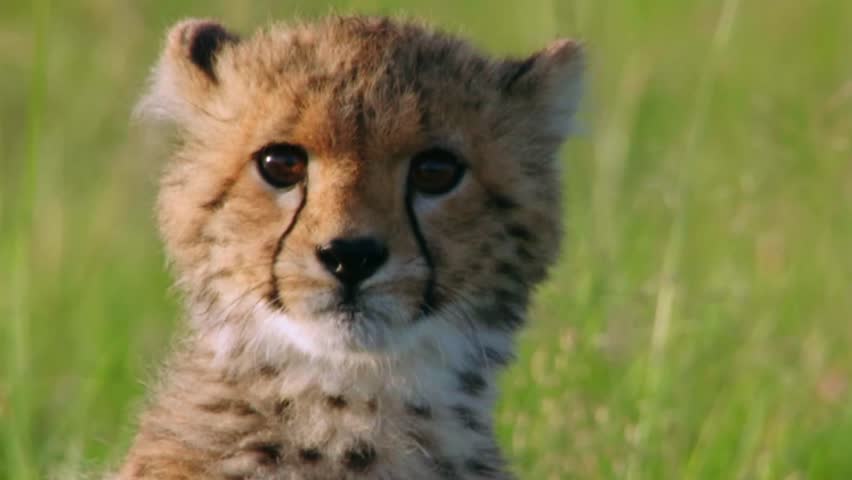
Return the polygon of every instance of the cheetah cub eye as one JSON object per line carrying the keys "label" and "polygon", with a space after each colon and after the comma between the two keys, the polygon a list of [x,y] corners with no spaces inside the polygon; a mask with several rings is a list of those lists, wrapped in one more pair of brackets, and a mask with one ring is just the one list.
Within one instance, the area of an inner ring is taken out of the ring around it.
{"label": "cheetah cub eye", "polygon": [[417,154],[412,160],[409,178],[410,185],[418,192],[428,195],[439,195],[448,193],[458,185],[464,175],[466,168],[452,152],[439,148],[432,148]]}
{"label": "cheetah cub eye", "polygon": [[266,147],[255,153],[254,157],[257,169],[263,179],[271,186],[277,189],[287,190],[306,179],[307,171],[308,155],[301,146],[286,144],[274,144]]}

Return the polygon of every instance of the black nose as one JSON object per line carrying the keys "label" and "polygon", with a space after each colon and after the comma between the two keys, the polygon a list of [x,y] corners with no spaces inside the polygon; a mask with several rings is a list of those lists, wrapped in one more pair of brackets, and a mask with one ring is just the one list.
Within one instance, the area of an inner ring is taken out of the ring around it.
{"label": "black nose", "polygon": [[327,270],[340,280],[345,285],[351,287],[368,278],[378,270],[388,257],[388,251],[385,245],[372,237],[357,237],[353,238],[342,238],[334,239],[328,244],[317,249],[317,257]]}

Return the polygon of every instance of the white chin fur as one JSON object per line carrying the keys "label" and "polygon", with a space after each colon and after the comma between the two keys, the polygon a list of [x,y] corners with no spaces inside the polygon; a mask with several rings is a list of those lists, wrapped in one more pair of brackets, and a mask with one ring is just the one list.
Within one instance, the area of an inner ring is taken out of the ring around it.
{"label": "white chin fur", "polygon": [[243,317],[244,323],[224,322],[201,331],[202,341],[215,352],[219,365],[230,371],[256,368],[258,364],[289,366],[285,388],[291,394],[314,384],[330,392],[362,389],[373,392],[390,388],[402,388],[407,391],[436,392],[448,385],[455,386],[456,378],[453,372],[470,365],[471,358],[482,355],[487,348],[510,355],[512,348],[512,337],[503,331],[475,328],[457,318],[462,313],[451,309],[413,322],[402,322],[392,325],[376,319],[361,319],[347,328],[329,314],[315,318],[295,318],[293,313],[283,314],[262,305],[255,307]]}
{"label": "white chin fur", "polygon": [[361,310],[353,315],[327,308],[340,300],[323,293],[304,304],[293,304],[286,314],[273,313],[265,318],[255,318],[258,334],[275,341],[288,342],[301,352],[313,358],[323,358],[353,360],[360,356],[374,357],[400,353],[399,347],[406,344],[401,337],[405,336],[413,323],[412,313],[401,303],[390,295],[376,294],[364,295],[359,302]]}
{"label": "white chin fur", "polygon": [[311,357],[336,357],[383,352],[392,341],[392,333],[389,327],[376,320],[366,318],[359,312],[354,319],[347,319],[345,314],[325,314],[312,318],[305,318],[294,315],[277,313],[258,323],[260,335],[292,344],[298,350]]}
{"label": "white chin fur", "polygon": [[411,344],[402,338],[408,329],[407,325],[391,325],[385,319],[369,318],[363,313],[357,313],[354,319],[348,319],[344,313],[329,312],[310,316],[299,308],[292,312],[283,313],[256,303],[251,312],[241,318],[248,320],[237,325],[227,322],[220,323],[214,330],[205,335],[220,358],[225,358],[240,345],[255,353],[260,361],[275,364],[291,360],[294,352],[309,359],[329,361],[334,364],[385,361],[387,356],[397,353],[400,346]]}

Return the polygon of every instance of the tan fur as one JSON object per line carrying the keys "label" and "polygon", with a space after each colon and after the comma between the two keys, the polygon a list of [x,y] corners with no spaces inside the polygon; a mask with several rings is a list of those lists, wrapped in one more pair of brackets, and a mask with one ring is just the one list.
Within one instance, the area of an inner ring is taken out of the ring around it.
{"label": "tan fur", "polygon": [[[513,333],[523,319],[530,288],[543,279],[560,240],[559,171],[554,153],[569,131],[578,98],[582,59],[576,43],[562,39],[524,61],[490,59],[458,39],[417,24],[379,18],[333,17],[314,23],[275,26],[242,40],[210,21],[187,20],[172,28],[149,94],[140,105],[140,113],[174,122],[183,140],[163,177],[158,207],[162,236],[186,297],[190,332],[173,356],[141,420],[138,434],[117,479],[322,479],[329,478],[434,479],[510,478],[491,431],[494,376],[511,357]],[[363,283],[357,321],[345,324],[325,308],[336,299],[336,279],[321,269],[314,250],[334,238],[366,235],[381,238],[391,251],[387,264]],[[457,153],[468,168],[460,185],[442,197],[424,198],[406,190],[411,156],[436,145]],[[267,186],[257,173],[251,156],[266,145],[283,142],[300,145],[309,153],[307,182],[283,193]],[[424,296],[431,284],[434,293],[423,312]]]}

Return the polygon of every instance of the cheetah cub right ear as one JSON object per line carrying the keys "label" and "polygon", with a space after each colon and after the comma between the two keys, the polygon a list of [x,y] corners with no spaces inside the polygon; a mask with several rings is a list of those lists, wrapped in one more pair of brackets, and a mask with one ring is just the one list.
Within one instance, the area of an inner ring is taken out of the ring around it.
{"label": "cheetah cub right ear", "polygon": [[171,28],[166,38],[166,44],[161,57],[153,71],[149,92],[137,106],[137,115],[175,123],[179,128],[186,128],[195,121],[200,121],[205,117],[224,117],[227,113],[217,100],[217,95],[223,89],[220,63],[227,62],[231,47],[239,42],[238,36],[228,31],[216,21],[192,19],[180,22]]}
{"label": "cheetah cub right ear", "polygon": [[569,39],[558,39],[542,50],[521,61],[513,60],[505,61],[501,66],[502,90],[509,98],[522,101],[527,112],[533,111],[532,121],[545,130],[544,134],[553,138],[556,142],[560,142],[573,131],[576,114],[582,94],[583,76],[585,65],[582,45],[577,41]]}

